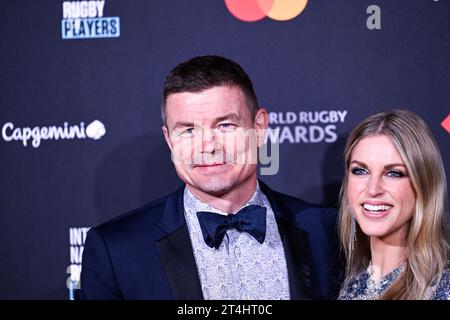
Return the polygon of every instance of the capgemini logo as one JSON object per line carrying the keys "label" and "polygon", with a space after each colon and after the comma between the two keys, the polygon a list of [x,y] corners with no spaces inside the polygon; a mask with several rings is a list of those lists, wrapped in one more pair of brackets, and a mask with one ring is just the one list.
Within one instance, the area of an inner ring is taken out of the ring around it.
{"label": "capgemini logo", "polygon": [[104,124],[100,120],[95,120],[85,127],[85,122],[80,122],[79,124],[71,125],[67,122],[64,122],[63,125],[40,126],[30,127],[29,126],[23,127],[18,127],[13,124],[15,123],[9,122],[5,123],[2,127],[1,132],[3,140],[7,142],[16,141],[20,141],[26,148],[30,143],[34,148],[38,148],[43,140],[64,140],[85,139],[89,138],[94,140],[98,140],[106,134],[106,129]]}
{"label": "capgemini logo", "polygon": [[302,13],[308,2],[308,0],[225,0],[226,6],[232,15],[241,21],[250,22],[258,21],[266,17],[279,21],[285,21],[293,19]]}
{"label": "capgemini logo", "polygon": [[97,140],[104,136],[106,132],[106,129],[104,125],[101,121],[98,120],[94,120],[93,122],[89,124],[86,128],[86,135],[90,138]]}

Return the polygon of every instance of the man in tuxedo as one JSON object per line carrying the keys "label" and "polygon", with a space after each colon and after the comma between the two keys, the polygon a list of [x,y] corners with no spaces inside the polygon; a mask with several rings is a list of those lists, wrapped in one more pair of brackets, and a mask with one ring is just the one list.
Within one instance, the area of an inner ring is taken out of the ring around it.
{"label": "man in tuxedo", "polygon": [[80,297],[84,299],[330,299],[335,297],[339,286],[338,277],[340,273],[335,232],[336,210],[311,205],[299,199],[273,191],[257,178],[257,151],[263,143],[265,131],[268,126],[268,112],[259,107],[252,83],[245,71],[235,62],[219,56],[202,56],[182,63],[172,70],[165,81],[162,110],[164,137],[171,151],[175,168],[184,185],[174,193],[90,230],[84,247]]}

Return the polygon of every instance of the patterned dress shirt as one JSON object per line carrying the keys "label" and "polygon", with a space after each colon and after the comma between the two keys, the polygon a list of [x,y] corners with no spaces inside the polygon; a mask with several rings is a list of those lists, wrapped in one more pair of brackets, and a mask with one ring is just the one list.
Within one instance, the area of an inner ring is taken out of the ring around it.
{"label": "patterned dress shirt", "polygon": [[228,230],[219,249],[211,248],[205,243],[197,216],[197,211],[209,211],[224,215],[228,214],[198,200],[186,187],[184,193],[185,216],[194,253],[204,299],[209,300],[253,300],[290,299],[287,266],[283,247],[273,211],[267,198],[258,187],[252,197],[243,207],[250,205],[259,205],[267,208],[266,229],[265,241],[261,244],[249,234],[232,229]]}

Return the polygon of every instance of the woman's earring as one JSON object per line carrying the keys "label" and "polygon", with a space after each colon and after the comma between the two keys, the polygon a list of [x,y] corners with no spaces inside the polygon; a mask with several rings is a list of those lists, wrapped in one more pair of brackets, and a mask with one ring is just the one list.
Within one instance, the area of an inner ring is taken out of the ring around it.
{"label": "woman's earring", "polygon": [[356,234],[356,221],[355,216],[350,208],[349,211],[351,217],[350,232],[349,241],[348,248],[349,246],[349,250],[351,253],[354,249],[354,242],[357,241]]}

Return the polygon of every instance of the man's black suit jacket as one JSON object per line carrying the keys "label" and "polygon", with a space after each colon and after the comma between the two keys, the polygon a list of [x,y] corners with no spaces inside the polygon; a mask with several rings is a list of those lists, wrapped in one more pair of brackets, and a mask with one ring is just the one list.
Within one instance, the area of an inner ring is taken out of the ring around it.
{"label": "man's black suit jacket", "polygon": [[[104,224],[89,230],[84,249],[80,291],[78,297],[82,299],[203,299],[200,282],[184,215],[183,196],[184,186],[174,193]],[[341,269],[339,261],[336,231],[336,213],[334,209],[315,206],[296,198],[273,191],[260,181],[261,189],[269,200],[275,215],[284,248],[287,265],[291,299],[332,299],[338,294]]]}

